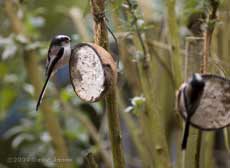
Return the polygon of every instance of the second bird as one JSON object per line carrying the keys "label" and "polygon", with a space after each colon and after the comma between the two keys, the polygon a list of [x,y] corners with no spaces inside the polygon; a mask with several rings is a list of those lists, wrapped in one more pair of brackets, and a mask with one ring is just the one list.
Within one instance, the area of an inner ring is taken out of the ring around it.
{"label": "second bird", "polygon": [[189,135],[189,130],[191,118],[193,116],[197,109],[200,104],[200,101],[202,97],[204,88],[205,86],[205,82],[200,74],[193,74],[191,78],[188,82],[184,83],[179,90],[178,95],[178,105],[180,109],[185,109],[186,114],[187,114],[185,126],[184,134],[182,142],[182,150],[186,149],[188,137]]}

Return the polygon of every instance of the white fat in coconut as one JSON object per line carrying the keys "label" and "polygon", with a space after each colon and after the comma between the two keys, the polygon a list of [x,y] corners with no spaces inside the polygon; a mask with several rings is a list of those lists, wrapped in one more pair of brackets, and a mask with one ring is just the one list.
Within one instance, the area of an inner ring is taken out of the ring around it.
{"label": "white fat in coconut", "polygon": [[79,96],[83,99],[87,101],[95,101],[101,94],[104,90],[104,83],[105,79],[104,72],[101,61],[99,57],[95,51],[90,47],[90,46],[86,45],[77,49],[76,54],[77,63],[75,63],[75,67],[73,70],[74,77],[72,81],[75,87],[75,90]]}

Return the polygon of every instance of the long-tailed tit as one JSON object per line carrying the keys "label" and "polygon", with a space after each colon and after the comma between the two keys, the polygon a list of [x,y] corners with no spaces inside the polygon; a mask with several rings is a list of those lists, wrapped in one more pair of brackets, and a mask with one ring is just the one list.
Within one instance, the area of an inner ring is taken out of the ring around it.
{"label": "long-tailed tit", "polygon": [[201,75],[196,73],[192,75],[191,79],[189,79],[189,81],[183,84],[179,90],[178,95],[178,108],[183,109],[185,110],[186,114],[187,115],[185,121],[186,119],[184,134],[182,142],[182,150],[186,149],[187,141],[189,134],[189,128],[192,115],[193,116],[197,109],[200,103],[200,102],[203,92],[205,86],[205,82],[202,77]]}
{"label": "long-tailed tit", "polygon": [[69,37],[65,35],[56,35],[52,40],[48,51],[48,55],[46,65],[46,73],[47,77],[44,85],[40,94],[36,107],[36,111],[37,111],[43,98],[48,82],[50,78],[58,69],[62,67],[66,64],[69,63],[69,59],[71,54],[71,48],[70,41],[71,41],[70,37]]}

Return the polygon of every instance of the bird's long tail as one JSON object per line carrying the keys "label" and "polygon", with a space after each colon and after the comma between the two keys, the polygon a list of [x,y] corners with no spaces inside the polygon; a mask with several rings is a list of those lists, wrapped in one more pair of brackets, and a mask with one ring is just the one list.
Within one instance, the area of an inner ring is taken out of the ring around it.
{"label": "bird's long tail", "polygon": [[181,147],[182,147],[182,150],[185,150],[187,145],[187,142],[189,134],[190,121],[191,120],[187,118],[185,126],[184,134]]}
{"label": "bird's long tail", "polygon": [[38,111],[40,104],[42,101],[46,88],[51,74],[50,73],[47,77],[47,78],[41,92],[36,106],[36,111]]}

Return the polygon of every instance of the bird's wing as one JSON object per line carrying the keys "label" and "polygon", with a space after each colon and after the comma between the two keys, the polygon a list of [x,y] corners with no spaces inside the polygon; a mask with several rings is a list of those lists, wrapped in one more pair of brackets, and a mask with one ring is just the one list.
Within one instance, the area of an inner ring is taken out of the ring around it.
{"label": "bird's wing", "polygon": [[49,63],[47,67],[47,75],[50,75],[54,69],[54,67],[56,64],[61,58],[64,54],[64,48],[62,47],[63,48],[59,48],[57,54],[51,58]]}
{"label": "bird's wing", "polygon": [[57,56],[59,51],[60,51],[60,47],[56,46],[58,47],[53,46],[51,47],[50,45],[48,52],[48,56],[46,62],[46,75],[48,75],[48,71],[51,61]]}
{"label": "bird's wing", "polygon": [[191,113],[192,116],[196,111],[200,104],[200,102],[201,96],[197,97],[198,100],[196,100],[190,104],[189,109],[189,110]]}
{"label": "bird's wing", "polygon": [[183,89],[183,95],[182,93],[183,97],[184,103],[187,116],[187,119],[190,115],[190,114],[189,101],[188,103],[189,99],[186,93],[186,85]]}

